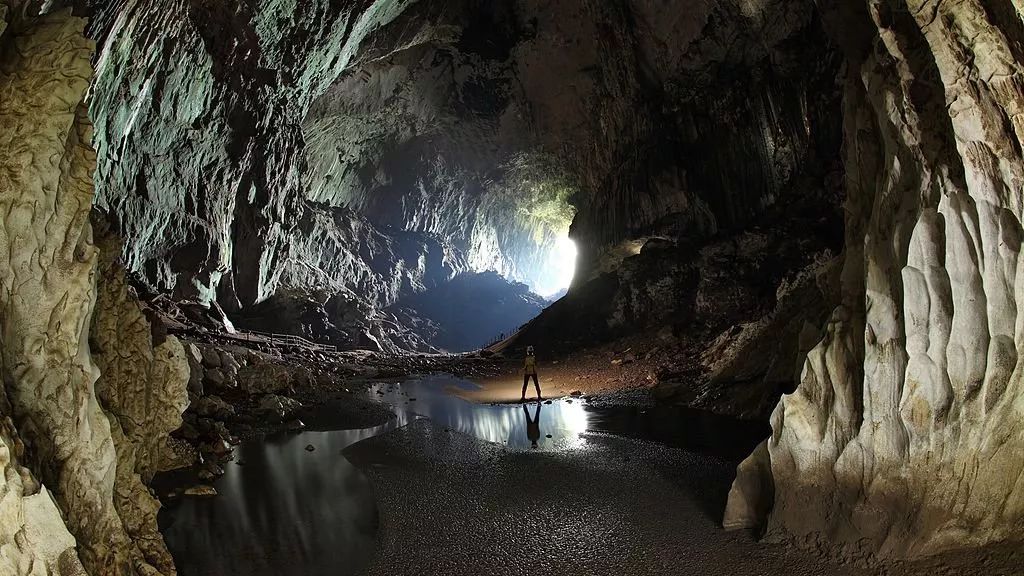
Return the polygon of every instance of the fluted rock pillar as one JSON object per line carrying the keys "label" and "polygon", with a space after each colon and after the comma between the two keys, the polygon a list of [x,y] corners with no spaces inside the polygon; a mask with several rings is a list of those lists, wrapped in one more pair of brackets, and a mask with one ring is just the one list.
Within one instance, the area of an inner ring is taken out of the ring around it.
{"label": "fluted rock pillar", "polygon": [[1024,380],[1021,351],[1024,344],[1024,260],[1020,257],[1024,162],[1024,65],[1019,11],[1008,3],[1003,9],[974,0],[947,2],[913,0],[908,2],[868,2],[863,17],[870,22],[871,36],[849,58],[845,111],[847,186],[847,229],[842,305],[834,312],[824,339],[808,356],[797,391],[783,398],[772,417],[773,434],[767,445],[770,463],[764,467],[763,453],[740,468],[725,523],[739,527],[756,522],[751,486],[765,486],[749,476],[770,470],[774,507],[767,521],[769,534],[898,556],[912,556],[1020,537],[1024,530]]}

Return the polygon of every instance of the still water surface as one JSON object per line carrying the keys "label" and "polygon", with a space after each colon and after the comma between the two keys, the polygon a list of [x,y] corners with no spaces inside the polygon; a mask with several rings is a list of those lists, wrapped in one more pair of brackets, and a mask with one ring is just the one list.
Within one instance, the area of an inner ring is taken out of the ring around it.
{"label": "still water surface", "polygon": [[236,463],[226,464],[226,474],[215,484],[219,494],[216,498],[185,498],[161,511],[161,521],[165,538],[182,576],[242,575],[253,576],[275,575],[342,576],[361,572],[372,556],[376,529],[376,509],[371,487],[365,477],[340,453],[349,445],[424,417],[442,426],[517,449],[557,450],[582,446],[581,433],[600,431],[652,440],[729,459],[742,458],[765,433],[764,426],[677,408],[627,408],[592,409],[578,400],[562,399],[549,404],[485,405],[468,402],[449,393],[452,388],[476,388],[472,383],[445,375],[435,375],[400,384],[376,384],[370,395],[392,405],[398,417],[382,426],[357,430],[306,431],[300,434],[285,434],[241,444],[235,451]]}

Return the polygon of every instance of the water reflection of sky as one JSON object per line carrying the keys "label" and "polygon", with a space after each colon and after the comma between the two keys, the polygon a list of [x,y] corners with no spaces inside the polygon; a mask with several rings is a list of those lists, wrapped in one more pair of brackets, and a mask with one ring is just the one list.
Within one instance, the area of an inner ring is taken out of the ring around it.
{"label": "water reflection of sky", "polygon": [[588,429],[588,415],[581,402],[569,400],[557,400],[549,404],[539,404],[531,401],[525,405],[512,404],[482,405],[467,401],[446,392],[449,387],[472,388],[475,384],[447,375],[431,375],[415,381],[397,384],[377,384],[371,390],[372,395],[394,406],[401,426],[417,416],[427,417],[435,423],[482,439],[515,448],[527,448],[531,446],[528,430],[528,421],[539,417],[539,433],[538,448],[545,449],[571,447],[581,443],[580,434]]}

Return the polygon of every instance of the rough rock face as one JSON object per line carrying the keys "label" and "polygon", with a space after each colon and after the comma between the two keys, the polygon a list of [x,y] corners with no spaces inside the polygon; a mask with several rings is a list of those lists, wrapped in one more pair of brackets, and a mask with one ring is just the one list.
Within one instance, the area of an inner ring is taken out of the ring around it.
{"label": "rough rock face", "polygon": [[[322,331],[357,344],[394,349],[388,333],[407,330],[377,310],[441,284],[464,270],[494,270],[548,294],[554,242],[579,210],[571,233],[579,245],[581,282],[619,265],[621,248],[657,236],[699,242],[747,225],[799,194],[835,207],[834,190],[823,182],[835,171],[839,138],[838,92],[833,83],[839,59],[825,38],[812,2],[788,0],[671,5],[645,0],[622,2],[361,2],[237,2],[237,10],[181,0],[172,4],[137,0],[100,3],[91,34],[102,42],[90,112],[97,123],[98,202],[119,216],[126,239],[126,267],[157,289],[206,302],[217,300],[231,314],[267,316],[265,309],[296,309],[313,302],[293,332]],[[410,250],[410,234],[418,235],[422,250]],[[343,316],[375,318],[350,324]]]}
{"label": "rough rock face", "polygon": [[[385,216],[322,184],[330,175],[306,170],[305,141],[342,143],[354,140],[352,134],[326,134],[315,129],[306,138],[304,121],[314,101],[339,78],[359,80],[360,64],[392,51],[402,55],[419,43],[431,47],[434,35],[451,36],[451,26],[420,19],[420,37],[405,37],[407,19],[424,15],[415,2],[339,3],[241,2],[236,9],[180,0],[172,6],[147,0],[106,3],[99,8],[93,34],[103,40],[90,110],[97,123],[97,148],[102,160],[97,171],[98,203],[118,215],[127,241],[126,267],[158,289],[206,302],[218,300],[230,313],[265,300],[284,288],[357,293],[375,306],[393,303],[398,292],[429,288],[434,277],[449,278],[466,267],[453,251],[458,248],[480,263],[486,250],[495,264],[511,270],[521,248],[524,258],[539,250],[530,235],[539,232],[541,244],[554,238],[534,228],[500,231],[524,240],[527,248],[498,238],[475,240],[477,233],[455,233],[477,218],[474,204],[460,207],[434,222],[423,220],[440,194],[433,185],[416,201],[415,190],[403,189],[404,200],[373,192],[392,210]],[[421,254],[410,251],[406,231],[421,233],[429,245]],[[466,187],[445,176],[452,181],[450,199],[466,198]],[[377,90],[366,95],[374,101],[387,99]],[[422,122],[431,122],[432,109],[426,108]]]}
{"label": "rough rock face", "polygon": [[150,480],[166,457],[168,434],[181,426],[181,414],[188,406],[188,385],[190,370],[183,346],[176,337],[162,333],[150,324],[126,284],[124,271],[120,263],[120,239],[111,233],[102,219],[93,218],[93,225],[99,256],[96,303],[89,338],[90,347],[100,375],[95,384],[97,397],[110,416],[111,432],[117,457],[114,504],[126,530],[145,562],[165,574],[174,573],[173,562],[158,531],[156,517],[160,505],[142,482]]}
{"label": "rough rock face", "polygon": [[[91,128],[82,99],[89,85],[93,44],[84,37],[85,21],[62,9],[39,17],[20,3],[5,2],[9,19],[0,41],[0,121],[6,128],[0,135],[0,212],[6,214],[0,234],[0,368],[5,389],[0,409],[10,420],[2,434],[6,454],[13,445],[14,460],[5,457],[5,504],[3,516],[25,510],[24,524],[3,522],[3,531],[12,529],[26,536],[2,552],[9,559],[22,554],[14,573],[81,574],[78,559],[94,575],[174,574],[155,525],[155,503],[139,482],[137,471],[146,471],[158,437],[174,424],[174,382],[184,385],[173,345],[154,353],[147,382],[114,368],[97,388],[99,371],[90,351],[88,338],[97,296],[96,277],[98,257],[89,218],[93,198]],[[63,520],[59,520],[43,489],[34,486],[23,465],[51,489]],[[115,298],[99,297],[106,305],[97,320],[102,326],[123,303]],[[107,366],[128,361],[106,357]],[[139,353],[148,342],[128,348]],[[28,562],[34,557],[41,561],[33,567]],[[104,410],[105,401],[116,415]]]}
{"label": "rough rock face", "polygon": [[1024,326],[1017,307],[1024,291],[1024,266],[1020,254],[1024,159],[1021,152],[1024,135],[1024,59],[1019,8],[975,2],[914,1],[906,3],[840,3],[827,12],[849,61],[845,92],[847,191],[847,235],[841,283],[842,303],[833,313],[824,338],[809,354],[797,392],[783,398],[772,418],[773,436],[740,470],[726,517],[727,526],[751,525],[765,501],[775,501],[768,522],[769,533],[793,535],[804,541],[823,539],[856,551],[864,547],[888,555],[914,555],[1020,537],[1024,528],[1024,425],[1021,350]]}

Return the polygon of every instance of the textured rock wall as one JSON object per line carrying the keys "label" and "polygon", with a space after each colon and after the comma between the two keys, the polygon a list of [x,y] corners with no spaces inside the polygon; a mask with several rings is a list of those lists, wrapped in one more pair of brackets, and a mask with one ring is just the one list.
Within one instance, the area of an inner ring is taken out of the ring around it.
{"label": "textured rock wall", "polygon": [[[364,190],[347,190],[352,183],[315,168],[325,160],[312,153],[312,169],[307,169],[306,140],[314,150],[348,147],[347,154],[377,157],[396,144],[385,135],[403,124],[391,116],[353,113],[342,101],[350,92],[382,106],[396,98],[376,88],[353,93],[351,85],[364,87],[363,63],[413,51],[416,45],[452,35],[451,28],[430,20],[431,3],[370,1],[351,3],[321,0],[312,3],[244,1],[231,8],[215,3],[178,0],[171,6],[149,0],[100,3],[92,34],[102,41],[90,111],[97,124],[97,149],[101,159],[97,173],[98,203],[118,216],[126,239],[126,268],[158,289],[206,302],[216,299],[231,313],[265,300],[284,289],[357,293],[373,306],[391,304],[402,290],[424,290],[462,270],[453,253],[457,248],[468,254],[476,267],[514,268],[507,262],[532,256],[537,250],[531,229],[490,231],[513,236],[517,242],[473,240],[474,204],[458,177],[437,176],[451,181],[448,200],[468,199],[440,217],[428,216],[440,195],[431,179],[429,190],[402,189],[406,201],[375,193],[386,210],[372,210],[352,198]],[[395,230],[434,235],[443,253],[410,253],[410,244]],[[422,101],[409,106],[421,123],[430,123],[434,110]],[[334,127],[340,117],[362,128]],[[308,110],[338,111],[328,119]],[[412,92],[427,92],[429,88],[417,84]],[[342,86],[328,90],[340,78]]]}
{"label": "textured rock wall", "polygon": [[581,250],[580,281],[592,277],[604,255],[622,242],[657,236],[699,239],[748,225],[772,207],[792,203],[794,186],[806,178],[820,183],[798,189],[805,196],[828,190],[819,181],[836,167],[839,131],[834,78],[840,62],[820,28],[814,3],[797,1],[711,2],[686,5],[637,0],[626,2],[525,3],[524,11],[536,21],[532,36],[516,48],[518,71],[533,116],[532,121],[548,150],[556,150],[580,178],[580,196],[573,201],[579,210],[570,232]]}
{"label": "textured rock wall", "polygon": [[8,415],[0,425],[0,470],[3,480],[0,484],[0,572],[10,576],[84,576],[85,572],[78,558],[75,539],[68,531],[60,512],[51,494],[20,462],[24,455],[24,445],[18,436]]}
{"label": "textured rock wall", "polygon": [[[175,573],[155,525],[155,503],[140,482],[137,471],[147,472],[158,437],[174,426],[175,401],[181,366],[172,345],[156,349],[148,386],[138,386],[129,373],[112,369],[97,387],[99,370],[90,352],[89,337],[97,295],[97,250],[89,220],[93,197],[92,180],[95,156],[90,145],[92,130],[83,101],[92,73],[90,61],[95,46],[84,35],[85,21],[62,9],[39,17],[21,3],[4,3],[12,9],[0,45],[0,121],[6,128],[0,135],[0,212],[5,215],[0,231],[0,365],[4,386],[0,409],[8,419],[3,432],[5,484],[0,489],[4,506],[3,539],[14,529],[14,547],[4,544],[0,558],[17,563],[14,574],[80,574],[78,561],[93,574],[122,575]],[[125,301],[101,296],[105,309],[95,320],[103,326]],[[139,352],[145,347],[129,341],[126,349],[108,348],[108,354]],[[45,490],[32,483],[31,475],[52,488],[54,508]],[[100,363],[109,366],[115,362],[108,356]],[[107,402],[116,416],[103,408]]]}
{"label": "textured rock wall", "polygon": [[95,383],[96,395],[109,416],[112,438],[117,458],[113,500],[126,532],[137,547],[143,561],[163,574],[174,573],[173,563],[157,528],[158,502],[142,482],[150,480],[168,454],[167,435],[181,426],[183,412],[189,405],[188,388],[190,369],[180,340],[154,327],[143,313],[137,300],[126,285],[124,270],[120,263],[121,241],[109,230],[105,220],[93,218],[93,225],[99,256],[96,302],[89,334],[90,350],[101,374]]}
{"label": "textured rock wall", "polygon": [[[592,277],[623,244],[658,236],[694,241],[745,226],[800,196],[820,196],[820,204],[835,207],[836,199],[822,181],[835,171],[840,130],[834,77],[840,61],[825,39],[813,3],[795,0],[667,6],[646,0],[619,2],[360,2],[237,2],[233,9],[179,0],[171,8],[150,0],[99,3],[92,35],[102,42],[91,110],[97,125],[99,203],[119,217],[126,240],[127,270],[161,290],[206,302],[217,299],[229,313],[306,291],[314,301],[356,294],[357,308],[374,310],[450,279],[461,268],[493,270],[554,294],[555,244],[579,209],[572,234],[580,245],[582,280]],[[442,248],[409,253],[400,232],[436,237]]]}
{"label": "textured rock wall", "polygon": [[443,3],[418,3],[364,43],[360,58],[314,103],[302,127],[307,143],[307,195],[318,201],[351,207],[381,225],[433,233],[451,240],[464,253],[475,270],[495,270],[513,279],[529,282],[536,291],[553,292],[559,287],[550,285],[549,260],[554,239],[566,235],[573,212],[567,200],[575,187],[550,153],[541,149],[530,127],[530,106],[517,77],[515,45],[530,33],[521,25],[530,15],[518,15],[515,4],[466,0]]}
{"label": "textured rock wall", "polygon": [[1017,312],[1024,281],[1020,252],[1024,161],[1022,154],[1024,83],[1020,8],[967,1],[945,3],[918,1],[837,4],[827,13],[849,58],[845,102],[847,186],[847,236],[842,277],[842,303],[833,313],[823,340],[809,353],[797,392],[784,397],[772,416],[773,436],[741,469],[726,516],[726,525],[750,525],[772,500],[768,531],[806,541],[828,540],[855,552],[867,549],[886,555],[914,555],[1020,537],[1024,532],[1024,392],[1019,351],[1024,343],[1024,317]]}

